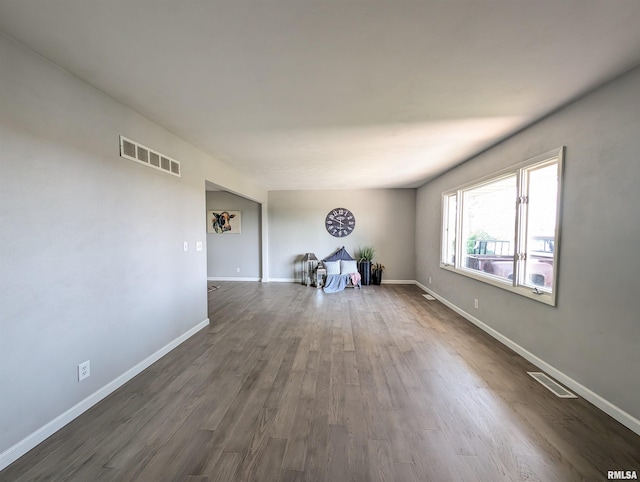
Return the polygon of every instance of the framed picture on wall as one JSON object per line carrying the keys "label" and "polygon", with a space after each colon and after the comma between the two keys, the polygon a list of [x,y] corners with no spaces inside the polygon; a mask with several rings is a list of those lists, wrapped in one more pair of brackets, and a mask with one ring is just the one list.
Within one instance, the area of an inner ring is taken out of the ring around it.
{"label": "framed picture on wall", "polygon": [[207,210],[207,233],[226,234],[237,234],[241,233],[241,211],[211,210]]}

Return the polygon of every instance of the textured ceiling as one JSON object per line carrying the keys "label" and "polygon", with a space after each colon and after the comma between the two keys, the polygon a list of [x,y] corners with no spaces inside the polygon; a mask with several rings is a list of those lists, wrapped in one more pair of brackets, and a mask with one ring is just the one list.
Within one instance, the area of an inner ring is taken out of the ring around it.
{"label": "textured ceiling", "polygon": [[191,0],[187,2],[159,0],[20,0],[0,0],[0,30],[199,148],[237,168],[268,189],[342,189],[417,186],[580,95],[640,63],[640,2],[636,0],[488,0],[484,1],[328,0]]}

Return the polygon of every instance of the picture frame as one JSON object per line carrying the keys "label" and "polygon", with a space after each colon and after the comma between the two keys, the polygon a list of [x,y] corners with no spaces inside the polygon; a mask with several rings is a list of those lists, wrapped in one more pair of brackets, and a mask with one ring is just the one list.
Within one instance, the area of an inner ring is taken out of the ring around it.
{"label": "picture frame", "polygon": [[241,211],[235,210],[222,210],[214,209],[212,210],[207,210],[207,233],[212,234],[241,234]]}

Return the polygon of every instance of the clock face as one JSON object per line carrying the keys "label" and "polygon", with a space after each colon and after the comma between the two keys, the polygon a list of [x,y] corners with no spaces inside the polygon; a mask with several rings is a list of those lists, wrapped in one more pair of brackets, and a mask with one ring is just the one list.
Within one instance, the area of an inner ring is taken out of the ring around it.
{"label": "clock face", "polygon": [[355,217],[352,212],[344,208],[337,208],[331,210],[327,215],[325,221],[325,227],[330,234],[335,237],[345,237],[352,233],[355,227]]}

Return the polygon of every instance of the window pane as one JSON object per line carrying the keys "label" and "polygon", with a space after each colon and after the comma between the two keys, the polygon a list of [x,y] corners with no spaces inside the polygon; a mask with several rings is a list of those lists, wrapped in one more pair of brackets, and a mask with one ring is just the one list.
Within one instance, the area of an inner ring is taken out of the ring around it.
{"label": "window pane", "polygon": [[461,266],[470,269],[492,275],[507,280],[512,280],[513,276],[517,185],[516,174],[463,191],[462,204],[462,229],[463,249]]}
{"label": "window pane", "polygon": [[555,256],[555,246],[557,203],[558,173],[557,162],[533,169],[527,171],[528,189],[528,206],[526,252],[526,259],[522,282],[526,285],[549,291],[553,288],[553,280]]}
{"label": "window pane", "polygon": [[444,197],[444,216],[442,256],[442,263],[450,265],[455,265],[455,252],[456,230],[457,202],[457,194],[452,194]]}
{"label": "window pane", "polygon": [[559,232],[559,219],[562,170],[564,148],[560,147],[514,166],[489,178],[443,193],[441,267],[550,305],[556,306],[557,255]]}

